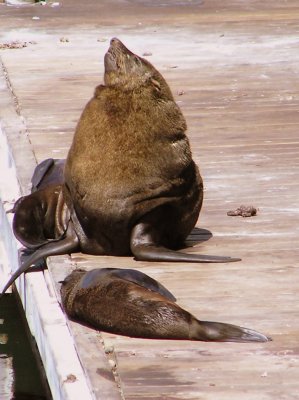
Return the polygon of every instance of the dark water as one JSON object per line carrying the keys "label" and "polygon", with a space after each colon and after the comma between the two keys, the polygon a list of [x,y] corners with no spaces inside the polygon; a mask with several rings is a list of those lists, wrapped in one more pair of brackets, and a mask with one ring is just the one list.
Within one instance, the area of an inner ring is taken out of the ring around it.
{"label": "dark water", "polygon": [[35,349],[35,344],[31,337],[23,311],[19,305],[14,294],[6,294],[0,303],[0,400],[47,400],[51,399],[48,387],[43,375],[41,363]]}

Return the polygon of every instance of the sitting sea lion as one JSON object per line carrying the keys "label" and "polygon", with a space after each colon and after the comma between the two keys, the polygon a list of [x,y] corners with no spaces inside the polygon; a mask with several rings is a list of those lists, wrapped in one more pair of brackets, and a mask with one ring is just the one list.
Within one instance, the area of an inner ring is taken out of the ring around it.
{"label": "sitting sea lion", "polygon": [[97,87],[93,97],[86,106],[78,123],[72,144],[66,161],[49,159],[38,165],[32,177],[32,194],[19,199],[14,208],[15,213],[13,227],[16,237],[28,248],[37,251],[26,259],[4,287],[3,293],[19,275],[41,258],[78,251],[98,255],[133,255],[136,260],[183,262],[229,262],[241,260],[236,258],[190,254],[174,251],[181,247],[197,221],[203,199],[203,182],[197,167],[193,161],[188,139],[185,134],[186,122],[164,78],[148,61],[132,53],[118,39],[113,38],[104,59],[105,69],[104,84]]}
{"label": "sitting sea lion", "polygon": [[133,254],[137,260],[150,261],[195,262],[228,262],[240,260],[235,258],[187,254],[175,251],[183,245],[186,238],[196,224],[203,200],[203,182],[197,167],[192,158],[189,142],[185,134],[186,122],[164,78],[148,61],[134,54],[119,40],[114,37],[104,58],[105,69],[104,80],[105,84],[97,87],[93,97],[86,106],[79,121],[65,165],[63,192],[65,200],[72,212],[73,221],[77,220],[78,235],[82,251],[92,254],[121,255],[121,256]]}
{"label": "sitting sea lion", "polygon": [[158,282],[141,272],[129,269],[104,268],[89,271],[75,270],[62,282],[61,291],[62,304],[69,317],[86,323],[100,330],[123,335],[141,338],[164,339],[176,339],[225,342],[265,342],[272,339],[253,330],[229,324],[216,322],[200,321],[188,312],[177,305],[174,296]]}

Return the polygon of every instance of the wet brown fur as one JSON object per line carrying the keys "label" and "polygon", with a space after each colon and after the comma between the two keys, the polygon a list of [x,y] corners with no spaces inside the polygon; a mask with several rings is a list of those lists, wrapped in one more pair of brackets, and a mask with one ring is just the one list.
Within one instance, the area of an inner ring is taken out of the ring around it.
{"label": "wet brown fur", "polygon": [[[105,85],[97,86],[94,96],[89,102],[81,115],[67,159],[65,170],[65,198],[69,197],[79,221],[89,239],[94,239],[93,246],[88,252],[119,255],[131,254],[130,239],[132,228],[146,216],[151,221],[161,218],[159,229],[159,244],[173,248],[181,245],[196,223],[202,203],[203,191],[202,179],[192,158],[188,139],[185,134],[186,122],[179,108],[175,102],[168,86],[161,74],[147,61],[133,54],[119,41],[115,39],[105,57]],[[120,73],[118,67],[117,73],[109,60],[113,52],[113,57],[117,56],[117,63],[122,64]]]}
{"label": "wet brown fur", "polygon": [[[100,269],[87,272],[80,270],[75,270],[62,282],[61,291],[62,304],[68,316],[86,323],[98,329],[122,335],[143,338],[193,340],[208,341],[263,342],[271,339],[264,335],[249,329],[223,323],[200,321],[188,312],[177,305],[174,300],[161,294],[160,289],[149,290],[146,283],[147,276],[141,277],[137,283],[122,277],[116,276],[107,268],[100,273]],[[94,272],[102,274],[98,280]]]}

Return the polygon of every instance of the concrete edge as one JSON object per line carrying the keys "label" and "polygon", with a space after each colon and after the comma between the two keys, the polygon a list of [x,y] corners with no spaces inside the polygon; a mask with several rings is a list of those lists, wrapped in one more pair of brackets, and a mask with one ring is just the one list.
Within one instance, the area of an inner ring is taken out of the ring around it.
{"label": "concrete edge", "polygon": [[[51,392],[54,400],[87,400],[96,399],[86,380],[84,372],[76,351],[73,340],[67,325],[66,319],[56,298],[50,294],[45,277],[44,272],[31,272],[19,278],[16,282],[15,286],[22,303],[31,333],[35,339],[45,370]],[[4,67],[0,74],[0,166],[1,170],[0,193],[1,202],[0,207],[0,238],[3,242],[5,253],[3,264],[0,268],[1,280],[4,284],[11,273],[19,267],[19,253],[20,245],[14,236],[11,225],[13,215],[7,213],[16,199],[21,195],[28,193],[30,185],[30,178],[36,163],[34,155],[28,138],[24,121],[18,112],[13,94],[10,90],[10,86]]]}

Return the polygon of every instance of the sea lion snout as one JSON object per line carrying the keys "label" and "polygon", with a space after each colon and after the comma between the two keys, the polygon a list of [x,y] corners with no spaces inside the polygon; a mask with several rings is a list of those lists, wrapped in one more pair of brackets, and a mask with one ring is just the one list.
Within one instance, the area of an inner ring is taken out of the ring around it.
{"label": "sea lion snout", "polygon": [[110,46],[108,50],[109,51],[111,51],[113,49],[121,49],[122,51],[129,52],[127,53],[133,54],[122,42],[122,41],[115,37],[113,37],[110,41]]}
{"label": "sea lion snout", "polygon": [[110,54],[111,57],[118,57],[116,56],[122,53],[127,54],[127,53],[133,55],[133,53],[117,38],[112,38],[110,41],[110,46],[106,54]]}
{"label": "sea lion snout", "polygon": [[143,77],[146,71],[142,59],[128,49],[120,40],[116,38],[112,38],[110,42],[110,46],[104,58],[105,72],[105,77],[104,77],[106,85],[113,84],[120,84],[120,82],[127,83],[133,73],[134,79],[138,81],[139,79]]}
{"label": "sea lion snout", "polygon": [[105,83],[108,84],[108,75],[112,74],[117,76],[123,70],[125,65],[124,60],[124,54],[126,54],[129,50],[124,46],[120,40],[116,38],[112,38],[110,41],[110,46],[104,57],[105,75]]}
{"label": "sea lion snout", "polygon": [[111,37],[110,44],[111,46],[121,43],[119,39],[115,37],[113,37],[112,39]]}
{"label": "sea lion snout", "polygon": [[105,73],[113,71],[117,71],[117,66],[115,58],[109,51],[105,54],[104,59]]}

